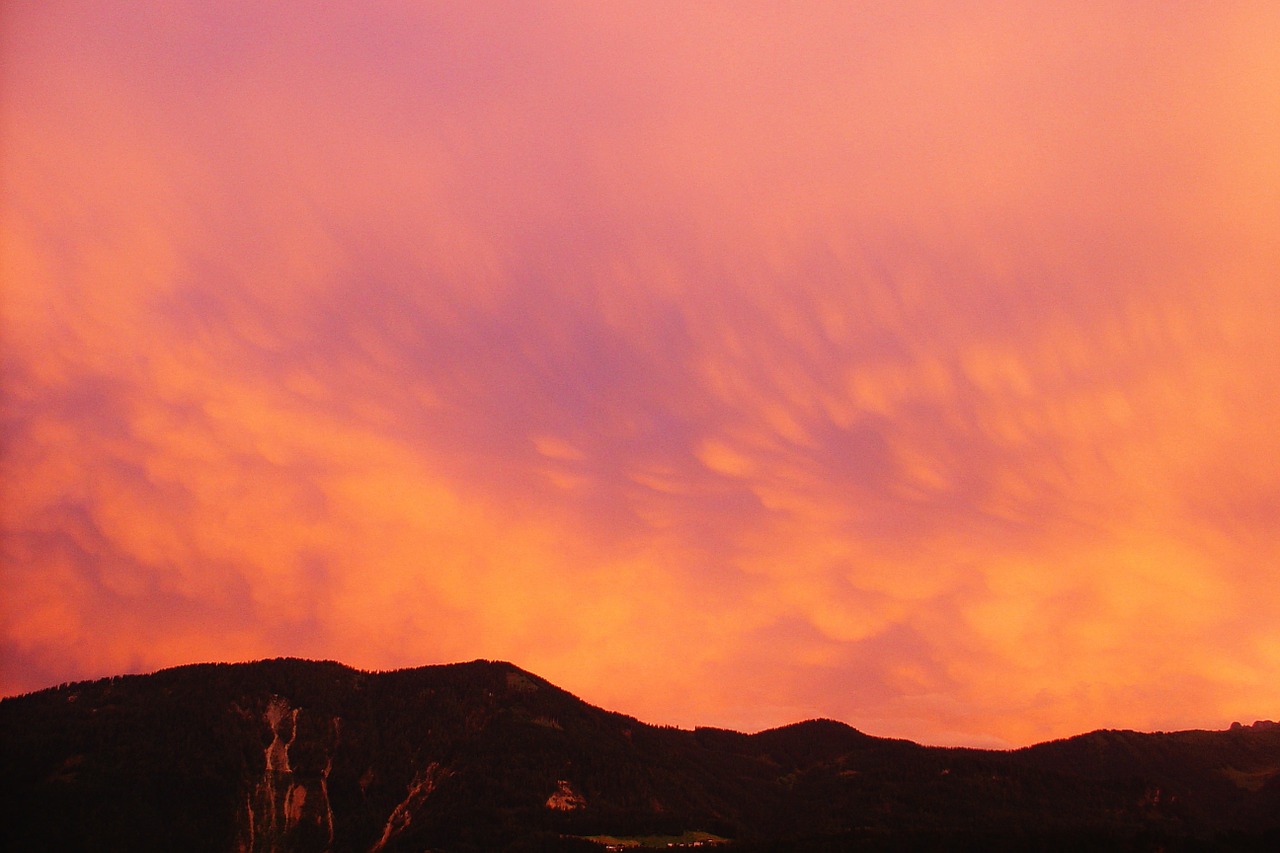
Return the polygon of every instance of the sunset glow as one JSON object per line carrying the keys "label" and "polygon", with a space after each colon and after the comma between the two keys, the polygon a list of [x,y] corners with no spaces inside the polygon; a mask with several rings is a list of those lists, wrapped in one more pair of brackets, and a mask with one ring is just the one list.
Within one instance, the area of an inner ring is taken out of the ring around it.
{"label": "sunset glow", "polygon": [[0,690],[5,696],[67,681],[199,661],[301,656],[381,669],[481,658],[511,660],[594,703],[654,722],[754,730],[818,716],[932,744],[1019,745],[1098,728],[1220,728],[1280,711],[1280,3],[595,2],[270,4],[168,1],[6,3],[0,57],[0,522]]}

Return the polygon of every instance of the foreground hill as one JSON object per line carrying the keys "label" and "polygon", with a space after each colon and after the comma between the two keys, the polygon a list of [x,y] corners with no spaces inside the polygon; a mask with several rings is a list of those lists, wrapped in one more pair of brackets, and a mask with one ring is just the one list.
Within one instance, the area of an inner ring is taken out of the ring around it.
{"label": "foreground hill", "polygon": [[833,721],[812,721],[751,735],[722,730],[660,728],[599,709],[508,663],[478,662],[372,674],[325,662],[277,660],[248,664],[200,665],[64,686],[0,702],[5,850],[358,851],[601,850],[592,837],[619,845],[649,835],[734,839],[738,850],[1024,849],[1280,849],[1280,726],[1260,724],[1219,732],[1100,732],[1011,752],[933,748],[870,736]]}

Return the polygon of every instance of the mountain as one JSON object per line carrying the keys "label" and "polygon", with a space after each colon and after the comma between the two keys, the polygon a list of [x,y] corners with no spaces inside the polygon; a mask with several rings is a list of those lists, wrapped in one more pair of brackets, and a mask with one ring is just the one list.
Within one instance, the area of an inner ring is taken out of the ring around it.
{"label": "mountain", "polygon": [[1260,723],[1219,732],[1143,733],[1103,731],[1010,752],[932,747],[870,736],[835,721],[814,720],[751,735],[711,728],[690,731],[654,726],[592,706],[513,664],[486,661],[379,673],[360,672],[336,663],[283,659],[247,664],[204,664],[63,686],[0,701],[4,849],[30,851],[362,851],[601,851],[608,844],[718,844],[739,851],[974,849],[1280,850],[1280,727]]}

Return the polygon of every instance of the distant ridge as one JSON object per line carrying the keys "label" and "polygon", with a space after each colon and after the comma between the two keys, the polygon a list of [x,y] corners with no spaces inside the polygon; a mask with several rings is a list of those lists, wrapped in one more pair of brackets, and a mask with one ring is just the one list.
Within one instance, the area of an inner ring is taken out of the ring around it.
{"label": "distant ridge", "polygon": [[197,664],[62,686],[0,701],[5,849],[13,850],[368,851],[596,851],[640,842],[744,850],[1068,849],[1280,850],[1280,725],[1264,720],[1223,731],[1156,733],[1100,731],[1012,751],[942,748],[871,736],[834,720],[811,720],[750,735],[721,729],[656,727],[591,705],[511,663],[483,661],[368,673],[336,663],[282,658],[243,664]]}

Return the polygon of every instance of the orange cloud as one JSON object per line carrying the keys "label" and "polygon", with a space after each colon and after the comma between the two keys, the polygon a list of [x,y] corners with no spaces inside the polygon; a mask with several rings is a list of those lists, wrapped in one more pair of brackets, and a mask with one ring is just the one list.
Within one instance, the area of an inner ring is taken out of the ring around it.
{"label": "orange cloud", "polygon": [[495,15],[368,4],[358,12],[172,3],[104,14],[93,4],[10,11],[4,37],[0,343],[3,371],[1,682],[4,690],[191,661],[299,654],[379,668],[479,657],[510,658],[595,701],[659,721],[755,728],[832,715],[873,732],[947,743],[1018,744],[1106,725],[1177,729],[1265,716],[1279,699],[1280,600],[1269,593],[1276,558],[1280,356],[1269,318],[1280,315],[1277,139],[1280,15],[1246,2],[1194,9],[1108,3],[1083,13],[993,3],[959,15],[925,4],[813,3],[802,11],[715,4],[680,11],[681,27],[658,26],[649,4],[555,4]]}

